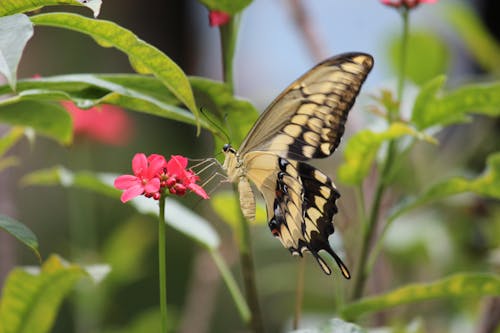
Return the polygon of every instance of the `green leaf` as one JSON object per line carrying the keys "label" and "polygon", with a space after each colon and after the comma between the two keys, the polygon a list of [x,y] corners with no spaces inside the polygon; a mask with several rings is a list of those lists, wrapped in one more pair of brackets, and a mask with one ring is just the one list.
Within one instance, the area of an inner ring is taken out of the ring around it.
{"label": "green leaf", "polygon": [[[165,209],[165,222],[170,226],[210,250],[217,249],[220,243],[220,239],[216,231],[206,219],[183,206],[175,200],[167,197]],[[143,214],[148,214],[158,216],[159,210],[157,202],[148,198],[142,196],[136,198],[131,201],[131,205]]]}
{"label": "green leaf", "polygon": [[14,269],[8,276],[2,291],[2,298],[0,304],[0,333],[42,333],[49,332],[53,324],[57,314],[58,309],[63,299],[79,279],[88,275],[81,267],[67,264],[59,256],[51,255],[42,266],[38,273],[21,268]]}
{"label": "green leaf", "polygon": [[23,137],[25,131],[24,128],[18,127],[14,127],[9,130],[4,136],[0,138],[0,156],[2,156],[12,147]]}
{"label": "green leaf", "polygon": [[451,196],[467,192],[471,192],[481,196],[497,199],[500,199],[500,151],[489,156],[487,160],[487,166],[481,175],[474,179],[468,179],[461,177],[456,177],[445,180],[434,185],[418,197],[408,201],[392,213],[388,219],[391,221],[412,209]]}
{"label": "green leaf", "polygon": [[13,90],[15,89],[17,76],[17,69],[24,49],[28,41],[33,36],[33,25],[27,16],[22,14],[17,14],[10,16],[0,17],[0,72],[6,79]]}
{"label": "green leaf", "polygon": [[[222,125],[228,133],[225,134],[229,136],[232,145],[236,147],[240,145],[259,115],[257,111],[251,103],[247,101],[238,99],[233,96],[231,91],[226,84],[219,82],[197,77],[191,77],[190,80],[198,105],[210,112],[211,118],[218,121],[218,126]],[[228,142],[226,137],[216,139],[216,150],[219,152],[223,144]],[[225,140],[223,143],[220,139]]]}
{"label": "green leaf", "polygon": [[14,14],[19,13],[34,11],[41,8],[45,6],[60,5],[68,5],[83,6],[87,7],[93,11],[94,17],[98,16],[102,2],[101,0],[79,0],[81,1],[73,0],[2,0],[2,5],[0,8],[0,16],[5,16]]}
{"label": "green leaf", "polygon": [[88,35],[92,37],[102,45],[112,46],[127,54],[129,58],[134,59],[134,63],[139,63],[151,73],[152,73],[191,111],[197,120],[198,127],[199,125],[199,116],[189,81],[179,66],[161,51],[149,44],[141,40],[129,30],[125,29],[114,23],[109,21],[89,19],[79,15],[59,13],[54,13],[50,14],[42,14],[31,17],[32,22],[36,25],[59,27],[77,31]]}
{"label": "green leaf", "polygon": [[445,18],[455,29],[459,37],[463,39],[465,45],[482,68],[488,71],[496,73],[500,72],[500,45],[495,38],[477,15],[475,10],[460,3],[450,2],[444,12]]}
{"label": "green leaf", "polygon": [[421,130],[437,125],[442,126],[464,122],[469,119],[469,114],[482,114],[490,116],[500,116],[500,82],[496,82],[487,84],[474,84],[463,86],[440,97],[439,91],[445,80],[443,75],[432,80],[423,86],[419,94],[416,99],[412,115],[412,122]]}
{"label": "green leaf", "polygon": [[232,15],[236,14],[241,11],[250,4],[253,0],[200,0],[200,2],[206,6],[210,10],[216,10],[225,12]]}
{"label": "green leaf", "polygon": [[[154,246],[156,238],[156,234],[152,228],[145,227],[144,222],[144,218],[139,218],[135,217],[120,225],[115,232],[111,234],[110,238],[106,240],[104,247],[103,254],[105,261],[113,267],[110,277],[113,281],[117,281],[121,283],[129,283],[143,277],[146,273],[145,267],[144,263],[148,261],[149,250]],[[135,246],[128,246],[133,243]]]}
{"label": "green leaf", "polygon": [[0,121],[11,125],[15,125],[27,127],[32,127],[35,131],[52,138],[64,144],[69,144],[72,139],[72,123],[70,115],[62,106],[57,103],[53,103],[42,101],[35,101],[24,98],[20,96],[16,96],[11,98],[0,101]]}
{"label": "green leaf", "polygon": [[[211,196],[210,203],[213,209],[224,222],[226,223],[234,230],[238,229],[241,226],[239,222],[241,214],[241,210],[238,197],[231,191],[221,191]],[[254,224],[263,224],[267,223],[267,219],[266,212],[264,205],[257,201],[256,210],[256,215],[255,219]]]}
{"label": "green leaf", "polygon": [[[407,77],[419,85],[424,83],[438,75],[446,72],[449,62],[449,54],[448,49],[443,40],[434,33],[422,31],[410,33],[408,40],[408,48],[406,60],[406,66],[405,73]],[[398,35],[391,43],[389,50],[391,57],[395,61],[391,61],[395,73],[399,73],[401,60],[400,58],[401,52],[401,39]]]}
{"label": "green leaf", "polygon": [[367,175],[381,145],[386,141],[396,139],[405,136],[412,136],[432,143],[436,143],[433,138],[417,131],[405,124],[401,123],[393,123],[386,131],[376,133],[370,130],[364,130],[359,132],[348,140],[344,153],[345,162],[338,168],[338,176],[340,180],[347,184],[354,185],[361,184],[363,180]]}
{"label": "green leaf", "polygon": [[[54,168],[39,170],[27,175],[21,179],[21,185],[26,186],[42,185],[47,186],[61,185],[64,187],[73,187],[83,189],[102,194],[114,199],[118,200],[122,192],[113,187],[112,184],[117,175],[105,174],[97,174],[85,171],[73,172],[59,166]],[[168,198],[166,208],[166,223],[180,232],[209,249],[214,249],[218,247],[220,240],[217,233],[207,220],[184,207],[171,198]],[[150,198],[138,197],[130,202],[133,207],[142,214],[158,215],[158,203]]]}
{"label": "green leaf", "polygon": [[41,259],[38,249],[38,241],[36,236],[28,227],[21,223],[7,216],[0,214],[0,228],[10,234],[16,238],[21,242],[32,250],[40,261]]}
{"label": "green leaf", "polygon": [[120,199],[121,192],[105,182],[94,173],[86,171],[73,172],[61,166],[56,166],[51,168],[38,170],[26,175],[19,181],[22,186],[55,186],[72,187],[91,191],[92,192],[101,194],[114,199]]}
{"label": "green leaf", "polygon": [[500,296],[500,279],[497,275],[484,273],[465,273],[455,275],[429,283],[420,283],[407,285],[382,295],[365,298],[357,302],[349,304],[340,311],[343,318],[354,319],[364,314],[380,311],[399,305],[408,304],[428,300],[464,297]]}

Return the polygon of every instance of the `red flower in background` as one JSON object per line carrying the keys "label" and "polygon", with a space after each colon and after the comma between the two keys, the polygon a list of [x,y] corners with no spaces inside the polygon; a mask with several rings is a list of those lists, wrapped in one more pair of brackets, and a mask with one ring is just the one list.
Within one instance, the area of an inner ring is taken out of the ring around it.
{"label": "red flower in background", "polygon": [[134,175],[123,175],[116,178],[113,184],[117,189],[124,190],[120,200],[124,203],[136,197],[142,195],[158,200],[160,197],[164,188],[168,189],[169,193],[181,196],[183,196],[188,189],[204,199],[210,198],[203,188],[196,183],[200,178],[191,170],[186,170],[188,162],[186,157],[175,155],[167,162],[163,155],[153,154],[148,157],[141,153],[137,153],[132,160],[132,168]]}
{"label": "red flower in background", "polygon": [[73,120],[73,127],[74,135],[80,135],[85,136],[102,143],[112,145],[124,145],[129,142],[133,131],[133,125],[131,120],[123,109],[112,105],[104,105],[98,106],[85,110],[78,108],[72,101],[62,101],[61,103],[65,109],[69,112]]}
{"label": "red flower in background", "polygon": [[220,26],[225,24],[229,22],[230,18],[231,18],[229,14],[222,11],[213,10],[209,12],[209,25],[212,27]]}
{"label": "red flower in background", "polygon": [[432,4],[437,2],[439,0],[380,0],[381,3],[385,5],[397,8],[399,8],[402,6],[406,7],[407,9],[411,9],[417,6],[422,3],[428,3]]}

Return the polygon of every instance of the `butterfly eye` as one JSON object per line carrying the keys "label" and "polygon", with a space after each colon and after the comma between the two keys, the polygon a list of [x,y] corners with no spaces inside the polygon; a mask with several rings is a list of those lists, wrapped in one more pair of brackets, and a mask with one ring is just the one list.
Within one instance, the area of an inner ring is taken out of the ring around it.
{"label": "butterfly eye", "polygon": [[231,149],[231,145],[229,144],[224,144],[223,148],[223,152],[227,152]]}

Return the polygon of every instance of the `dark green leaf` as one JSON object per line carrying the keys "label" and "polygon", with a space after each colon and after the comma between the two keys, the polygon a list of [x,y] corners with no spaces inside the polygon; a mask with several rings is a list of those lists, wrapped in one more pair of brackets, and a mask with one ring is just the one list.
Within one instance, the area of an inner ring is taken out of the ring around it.
{"label": "dark green leaf", "polygon": [[[223,83],[201,78],[191,77],[190,79],[197,102],[202,108],[208,110],[211,117],[221,128],[221,123],[230,139],[230,143],[236,147],[240,145],[258,117],[258,113],[251,103],[247,101],[238,99],[233,96],[229,88]],[[216,141],[216,152],[220,152],[223,144],[228,143],[225,137],[218,137]]]}
{"label": "dark green leaf", "polygon": [[53,255],[43,265],[40,272],[36,273],[20,268],[13,270],[8,276],[2,291],[2,298],[0,304],[0,332],[5,333],[45,333],[50,331],[56,317],[58,309],[63,299],[79,279],[88,275],[81,267],[67,264],[60,258]]}
{"label": "dark green leaf", "polygon": [[32,249],[40,261],[40,255],[38,251],[38,241],[36,236],[28,227],[21,223],[7,216],[0,214],[0,229],[4,230],[16,238],[25,245],[31,249]]}
{"label": "dark green leaf", "polygon": [[83,6],[87,7],[93,11],[94,17],[97,17],[99,13],[102,1],[100,0],[89,0],[85,1],[69,0],[1,0],[2,4],[0,7],[0,16],[13,15],[11,14],[22,13],[32,11],[39,9],[45,6],[60,5],[68,5]]}
{"label": "dark green leaf", "polygon": [[[437,76],[446,72],[449,62],[449,54],[448,49],[443,40],[433,33],[420,31],[409,34],[408,42],[405,73],[407,77],[419,85],[424,83]],[[395,60],[390,62],[393,66],[394,73],[399,73],[401,60],[400,58],[401,52],[401,38],[398,36],[393,40],[389,49],[391,58]]]}
{"label": "dark green leaf", "polygon": [[500,116],[500,83],[498,82],[487,84],[474,84],[463,86],[440,97],[439,91],[444,83],[444,77],[440,76],[432,80],[422,87],[421,91],[417,97],[412,114],[412,122],[420,129],[424,129],[433,126],[444,126],[467,121],[470,113],[481,114],[492,116]]}
{"label": "dark green leaf", "polygon": [[393,123],[390,128],[382,132],[374,132],[370,130],[364,130],[359,132],[349,139],[344,151],[344,157],[345,161],[338,169],[338,178],[345,183],[352,185],[356,185],[361,184],[363,180],[367,175],[380,147],[384,142],[406,136],[412,136],[433,143],[435,142],[433,138],[425,135],[402,123]]}
{"label": "dark green leaf", "polygon": [[36,131],[42,134],[57,140],[62,143],[67,144],[71,142],[72,138],[72,123],[70,115],[62,106],[57,103],[53,103],[42,101],[34,101],[19,96],[0,101],[0,122],[26,127],[31,127]]}
{"label": "dark green leaf", "polygon": [[420,283],[407,285],[382,295],[365,298],[357,302],[349,304],[342,309],[341,314],[343,318],[353,319],[365,314],[384,310],[395,306],[428,300],[464,297],[500,296],[500,277],[494,274],[478,273],[465,273],[455,275],[429,283]]}
{"label": "dark green leaf", "polygon": [[241,11],[250,4],[253,0],[200,0],[200,2],[204,4],[209,10],[216,10],[225,12],[232,15],[236,14]]}
{"label": "dark green leaf", "polygon": [[[4,76],[12,89],[15,89],[17,76],[17,69],[24,49],[28,41],[33,36],[33,26],[28,17],[22,14],[17,14],[10,16],[0,17],[0,74]],[[3,2],[0,7],[4,6]]]}
{"label": "dark green leaf", "polygon": [[73,14],[55,13],[38,15],[31,17],[32,22],[36,25],[59,27],[77,31],[88,35],[92,37],[101,45],[105,47],[114,47],[127,54],[134,64],[141,64],[135,68],[140,67],[141,73],[152,73],[192,112],[197,120],[199,120],[198,111],[188,79],[178,65],[162,52],[156,48],[148,44],[140,39],[130,31],[121,27],[113,22],[101,20],[96,20]]}

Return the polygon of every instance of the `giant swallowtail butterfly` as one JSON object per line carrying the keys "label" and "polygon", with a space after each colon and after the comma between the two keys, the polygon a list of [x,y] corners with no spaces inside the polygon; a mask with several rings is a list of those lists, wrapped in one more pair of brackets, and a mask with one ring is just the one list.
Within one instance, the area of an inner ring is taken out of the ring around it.
{"label": "giant swallowtail butterfly", "polygon": [[270,230],[292,254],[302,256],[305,251],[310,251],[326,274],[331,274],[331,269],[318,254],[319,250],[324,250],[333,257],[345,278],[350,278],[350,274],[345,265],[329,245],[328,237],[334,232],[333,217],[337,212],[336,200],[341,197],[330,178],[317,169],[304,162],[309,159],[329,157],[339,144],[347,117],[363,82],[373,66],[373,59],[370,55],[361,53],[347,53],[333,57],[321,62],[294,82],[278,96],[262,114],[244,140],[239,150],[235,150],[228,143],[224,147],[225,159],[223,167],[227,173],[229,181],[238,183],[241,208],[245,217],[250,220],[255,219],[255,200],[249,180],[253,182],[265,199]]}

